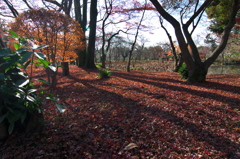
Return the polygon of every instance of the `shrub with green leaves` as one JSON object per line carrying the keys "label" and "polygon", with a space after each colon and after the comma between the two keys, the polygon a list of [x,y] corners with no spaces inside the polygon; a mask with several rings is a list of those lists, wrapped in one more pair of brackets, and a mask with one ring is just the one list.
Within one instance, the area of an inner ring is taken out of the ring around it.
{"label": "shrub with green leaves", "polygon": [[102,68],[102,63],[96,63],[96,67],[100,69]]}
{"label": "shrub with green leaves", "polygon": [[[6,123],[8,129],[8,133],[12,133],[14,129],[16,124],[26,124],[26,119],[29,115],[36,113],[36,112],[41,113],[42,109],[41,108],[43,99],[37,96],[37,90],[34,85],[32,79],[32,70],[34,63],[34,58],[36,58],[40,64],[46,68],[54,69],[54,67],[46,60],[46,56],[40,52],[34,52],[48,46],[44,45],[38,46],[33,47],[29,46],[27,40],[29,39],[33,39],[34,37],[25,38],[19,35],[12,31],[5,31],[10,34],[9,37],[16,39],[19,43],[14,43],[14,47],[17,51],[13,51],[8,48],[4,48],[0,50],[0,123]],[[54,101],[58,100],[51,94],[45,94],[43,90],[38,93],[45,95],[45,97]],[[36,79],[43,82],[48,84],[48,82],[42,79]],[[64,107],[58,103],[59,109]],[[28,66],[30,68],[27,70]]]}
{"label": "shrub with green leaves", "polygon": [[99,75],[100,79],[105,78],[109,78],[112,74],[112,72],[105,69],[101,69],[103,70],[100,70]]}
{"label": "shrub with green leaves", "polygon": [[179,69],[178,72],[182,77],[183,79],[187,79],[188,77],[188,68],[186,64],[185,63],[183,64],[182,65]]}

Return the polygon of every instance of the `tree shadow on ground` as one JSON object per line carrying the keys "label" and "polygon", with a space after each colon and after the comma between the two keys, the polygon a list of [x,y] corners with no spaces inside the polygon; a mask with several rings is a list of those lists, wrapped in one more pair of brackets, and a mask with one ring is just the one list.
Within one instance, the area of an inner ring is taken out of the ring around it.
{"label": "tree shadow on ground", "polygon": [[[92,108],[81,108],[89,111],[96,110],[101,110],[100,114],[106,123],[98,123],[97,121],[92,121],[97,123],[106,130],[113,131],[112,137],[114,137],[122,139],[121,143],[124,145],[123,141],[128,139],[141,145],[140,148],[147,148],[152,144],[152,140],[147,141],[146,137],[142,136],[141,131],[145,132],[146,134],[150,132],[150,136],[156,133],[150,131],[155,131],[151,123],[153,123],[154,119],[163,124],[156,124],[164,130],[156,129],[161,133],[165,131],[172,135],[176,129],[180,129],[188,132],[194,142],[198,142],[196,146],[201,143],[205,142],[216,150],[227,154],[229,158],[236,158],[240,157],[238,151],[239,145],[227,138],[210,131],[204,128],[204,123],[201,125],[197,124],[190,120],[188,120],[184,117],[180,117],[176,114],[174,112],[163,109],[163,107],[157,104],[156,106],[151,106],[143,104],[139,104],[139,101],[124,97],[124,96],[101,88],[101,87],[108,86],[113,87],[113,84],[106,83],[106,81],[97,80],[100,86],[98,87],[92,83],[94,81],[83,80],[70,76],[68,77],[76,82],[80,82],[86,87],[85,91],[90,91],[91,97],[90,95],[91,100],[86,101],[82,101],[82,103],[88,102],[92,102]],[[188,93],[208,99],[218,100],[219,101],[231,105],[232,103],[239,102],[239,99],[225,97],[214,93],[210,93],[206,94],[206,92],[194,90],[188,88],[161,83],[160,81],[169,81],[177,83],[181,82],[181,81],[170,79],[161,79],[155,78],[151,81],[147,80],[143,77],[136,76],[129,74],[113,72],[115,77],[143,83],[172,91],[176,91]],[[173,102],[163,94],[159,93],[148,93],[142,89],[133,87],[128,90],[131,91],[135,91],[144,93],[152,98],[160,99],[167,101],[169,104],[181,106],[181,109],[194,109],[185,103],[178,104],[177,101]],[[180,138],[184,138],[187,140],[182,144],[191,144],[187,136],[181,136],[175,135],[176,141],[173,135],[172,138],[165,134],[161,138],[167,137],[157,144],[165,145],[169,148]],[[212,120],[219,121],[218,117],[202,111],[197,116],[205,115]],[[184,145],[180,145],[180,149],[172,149],[172,151],[176,151],[177,154],[185,154]],[[109,108],[105,109],[101,109],[97,103],[103,103],[108,104]],[[171,133],[171,127],[168,128],[164,125],[167,123],[171,124],[173,133]],[[160,153],[166,153],[164,147]],[[141,144],[140,140],[146,142],[146,144]],[[120,146],[117,151],[121,150],[124,147]],[[153,140],[159,140],[154,135]],[[62,90],[68,89],[67,87],[63,87]],[[106,152],[110,156],[114,154]],[[99,116],[99,122],[102,120]],[[100,143],[105,147],[104,143]],[[142,125],[149,125],[147,127]],[[93,129],[88,129],[95,131]]]}
{"label": "tree shadow on ground", "polygon": [[[216,100],[223,103],[228,104],[231,108],[232,109],[239,109],[239,107],[237,103],[240,103],[240,99],[238,98],[228,97],[221,95],[215,93],[198,90],[196,90],[189,88],[189,85],[191,86],[191,84],[185,84],[187,83],[182,82],[182,81],[169,78],[166,78],[166,76],[163,80],[160,76],[159,78],[153,77],[155,78],[148,77],[149,80],[146,80],[144,76],[137,76],[125,73],[114,72],[114,75],[118,77],[134,81],[138,81],[139,82],[144,83],[155,86],[161,88],[166,88],[175,91],[183,92],[205,98],[206,99],[211,99]],[[230,91],[229,92],[240,94],[240,89],[236,89],[236,87],[228,85],[215,83],[216,82],[206,82],[204,87],[204,83],[195,85],[195,86],[202,87],[210,88],[213,86],[211,85],[212,83],[214,88],[211,89]],[[188,86],[188,88],[176,85],[175,87],[174,83],[180,83],[183,85],[184,85]],[[164,82],[169,82],[167,83],[162,83]],[[168,83],[172,83],[171,85]],[[229,88],[226,87],[230,86],[229,87]]]}

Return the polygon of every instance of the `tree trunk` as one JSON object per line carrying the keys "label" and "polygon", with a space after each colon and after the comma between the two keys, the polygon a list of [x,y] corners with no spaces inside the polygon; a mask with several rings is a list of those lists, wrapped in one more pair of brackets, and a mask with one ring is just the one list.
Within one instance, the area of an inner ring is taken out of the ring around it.
{"label": "tree trunk", "polygon": [[192,69],[188,69],[188,74],[187,83],[192,83],[201,82],[205,82],[206,80],[206,76],[208,71],[208,67],[204,66],[205,65],[199,66],[201,65],[196,65],[193,67],[190,68]]}
{"label": "tree trunk", "polygon": [[133,50],[134,50],[137,39],[139,32],[140,27],[144,17],[146,9],[146,0],[145,3],[145,9],[143,11],[142,18],[141,16],[140,23],[138,25],[137,30],[135,36],[135,38],[130,51],[129,53],[129,57],[127,66],[126,71],[129,72],[130,72],[130,67],[132,55]]}
{"label": "tree trunk", "polygon": [[175,58],[174,72],[178,72],[179,69],[182,65],[184,61],[183,60],[181,52],[177,57],[178,58]]}
{"label": "tree trunk", "polygon": [[90,15],[90,28],[89,39],[88,50],[87,59],[85,67],[88,68],[95,69],[96,67],[94,61],[95,47],[96,31],[97,15],[98,14],[97,11],[97,1],[95,0],[91,0]]}
{"label": "tree trunk", "polygon": [[101,58],[102,68],[106,68],[106,63],[105,65],[106,61],[106,55],[107,54],[103,53]]}
{"label": "tree trunk", "polygon": [[5,45],[3,41],[1,37],[0,40],[0,49],[2,49],[6,46]]}
{"label": "tree trunk", "polygon": [[[84,36],[85,37],[86,28],[87,22],[87,0],[82,0],[83,4],[82,11],[81,8],[80,0],[74,0],[75,10],[75,20],[77,20],[81,26],[82,30],[83,30]],[[77,52],[78,57],[76,61],[78,67],[80,67],[85,66],[86,62],[87,54],[87,46],[84,50],[80,51]],[[86,42],[86,38],[84,38],[85,43]]]}
{"label": "tree trunk", "polygon": [[[182,30],[181,27],[180,23],[169,13],[165,10],[158,0],[150,0],[164,19],[166,19],[174,28],[176,37],[181,50],[184,61],[186,64],[188,68],[188,77],[187,82],[204,82],[206,79],[206,77],[208,69],[212,63],[216,60],[220,53],[222,52],[226,45],[232,28],[236,22],[236,16],[239,10],[239,5],[240,1],[238,0],[233,0],[232,8],[228,23],[224,30],[223,36],[222,36],[220,45],[215,50],[212,54],[213,55],[206,60],[207,61],[202,62],[200,58],[199,53],[195,44],[191,36],[192,32],[190,34],[188,30],[191,23],[192,24],[195,19],[200,16],[201,17],[206,8],[213,0],[205,0],[201,5],[194,13],[184,25],[182,20],[181,22],[182,26]],[[191,54],[188,49],[188,45],[189,45],[191,49]],[[196,25],[195,25],[193,29],[195,29]]]}
{"label": "tree trunk", "polygon": [[58,73],[57,69],[58,71],[58,66],[56,69],[56,72],[55,72],[49,68],[46,68],[46,73],[48,78],[48,82],[51,83],[51,87],[55,88],[57,84],[57,71]]}
{"label": "tree trunk", "polygon": [[78,58],[76,59],[77,63],[77,66],[80,67],[85,66],[86,62],[87,52],[86,51],[86,47],[84,50],[80,51],[77,52]]}
{"label": "tree trunk", "polygon": [[[126,70],[128,72],[130,72],[130,67],[131,63],[132,53],[133,50],[131,50],[129,54],[129,56]],[[133,45],[133,47],[134,47],[134,46]]]}
{"label": "tree trunk", "polygon": [[69,63],[67,62],[63,62],[61,63],[62,67],[62,75],[64,76],[68,76],[69,74]]}

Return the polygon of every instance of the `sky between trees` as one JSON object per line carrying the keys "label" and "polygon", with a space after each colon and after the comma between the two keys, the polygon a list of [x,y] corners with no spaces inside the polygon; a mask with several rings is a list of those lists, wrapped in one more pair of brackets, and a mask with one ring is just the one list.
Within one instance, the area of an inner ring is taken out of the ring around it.
{"label": "sky between trees", "polygon": [[[157,15],[158,14],[151,10],[150,11],[146,11],[142,24],[149,27],[143,30],[140,30],[139,35],[137,42],[141,45],[143,43],[145,43],[145,46],[154,46],[159,44],[160,43],[168,43],[168,38],[165,32],[160,26],[159,20]],[[199,45],[207,45],[205,44],[204,43],[204,39],[207,34],[207,30],[208,22],[206,15],[204,15],[193,35],[194,39],[197,43]],[[14,7],[18,8],[19,14],[23,11],[28,9],[28,7],[20,2],[15,0],[11,0]],[[101,9],[104,3],[104,0],[99,0],[98,7],[98,23],[100,26],[100,21],[102,17],[104,10]],[[32,6],[37,7],[43,7],[42,1],[30,0],[29,1],[29,2]],[[176,39],[174,35],[174,30],[171,25],[167,24],[167,22],[163,22],[168,30],[171,34],[173,38],[173,40],[177,40]],[[132,35],[127,35],[123,33],[118,34],[130,40],[133,40],[134,36]],[[132,23],[141,21],[140,20],[140,16],[141,14],[139,12],[139,17],[132,19]],[[1,20],[2,19],[13,20],[13,18],[9,17],[4,17],[0,15]],[[119,28],[123,28],[125,24],[123,22],[122,24],[118,24]],[[135,35],[135,30],[133,30],[129,32]],[[114,32],[115,29],[110,27],[108,30],[112,30]],[[174,13],[174,14],[176,18],[179,14]],[[87,30],[86,35],[88,35],[88,31]],[[99,31],[96,33],[100,35]],[[121,17],[119,17],[119,20],[121,20]],[[56,1],[61,2],[61,0]],[[88,23],[89,21],[89,16],[88,18]],[[73,14],[73,10],[72,13],[70,14]]]}

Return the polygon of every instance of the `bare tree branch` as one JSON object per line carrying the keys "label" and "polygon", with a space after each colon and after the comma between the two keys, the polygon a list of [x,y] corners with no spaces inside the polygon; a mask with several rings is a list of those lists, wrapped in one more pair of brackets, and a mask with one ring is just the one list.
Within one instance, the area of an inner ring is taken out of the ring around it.
{"label": "bare tree branch", "polygon": [[11,11],[14,17],[17,17],[19,14],[17,10],[16,10],[12,4],[12,3],[7,0],[3,0]]}

